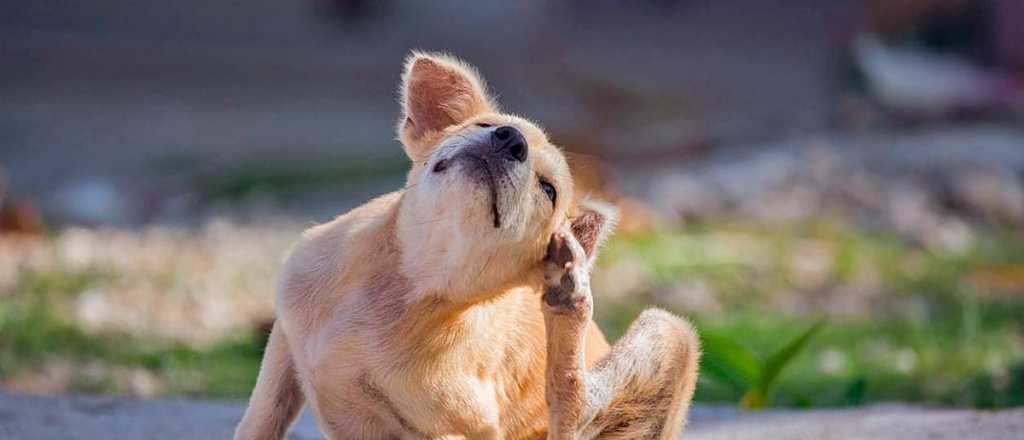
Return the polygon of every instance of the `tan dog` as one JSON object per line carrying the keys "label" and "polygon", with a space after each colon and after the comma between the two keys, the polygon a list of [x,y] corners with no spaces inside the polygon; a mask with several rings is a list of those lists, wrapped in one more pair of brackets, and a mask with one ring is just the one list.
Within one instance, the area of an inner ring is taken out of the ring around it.
{"label": "tan dog", "polygon": [[696,381],[699,343],[689,323],[660,310],[645,311],[616,345],[610,348],[592,319],[589,273],[598,245],[612,227],[614,211],[599,202],[574,199],[572,180],[563,155],[534,123],[500,112],[472,67],[441,55],[415,54],[408,59],[402,81],[403,116],[397,133],[413,163],[405,189],[376,199],[329,222],[307,230],[286,263],[277,298],[277,318],[248,409],[237,430],[236,439],[281,439],[304,403],[308,403],[323,432],[332,439],[673,439],[683,426]]}

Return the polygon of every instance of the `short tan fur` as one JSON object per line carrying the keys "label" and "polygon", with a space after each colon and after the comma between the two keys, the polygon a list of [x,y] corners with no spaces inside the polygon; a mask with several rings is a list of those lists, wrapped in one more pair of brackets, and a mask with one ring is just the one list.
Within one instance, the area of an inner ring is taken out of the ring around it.
{"label": "short tan fur", "polygon": [[413,53],[406,62],[401,86],[402,112],[397,134],[412,162],[406,186],[305,232],[285,263],[276,299],[277,317],[245,416],[236,430],[235,439],[282,439],[303,405],[309,406],[324,434],[331,439],[675,439],[683,426],[696,381],[699,344],[692,326],[680,318],[656,309],[643,312],[620,341],[610,347],[593,321],[589,274],[597,249],[614,225],[615,210],[601,202],[576,196],[565,157],[534,122],[501,112],[473,67],[448,55]]}

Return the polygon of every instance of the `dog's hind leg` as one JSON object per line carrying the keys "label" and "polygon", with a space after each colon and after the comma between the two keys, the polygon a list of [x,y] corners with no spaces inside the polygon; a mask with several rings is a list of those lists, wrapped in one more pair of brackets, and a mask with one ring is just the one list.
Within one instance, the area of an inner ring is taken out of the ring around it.
{"label": "dog's hind leg", "polygon": [[622,338],[613,347],[611,353],[588,372],[586,384],[591,388],[593,418],[581,429],[581,438],[606,440],[617,439],[676,439],[686,423],[686,417],[696,384],[699,354],[699,340],[693,328],[688,322],[662,310],[648,309],[641,314]]}
{"label": "dog's hind leg", "polygon": [[548,347],[546,377],[546,396],[549,407],[549,440],[601,439],[676,439],[683,426],[696,383],[699,354],[699,339],[689,323],[665,311],[654,309],[643,312],[626,333],[612,348],[609,354],[588,371],[583,364],[584,339],[593,308],[586,267],[577,265],[583,258],[582,249],[571,235],[560,234],[553,237],[546,263],[546,283],[542,307],[544,312]]}

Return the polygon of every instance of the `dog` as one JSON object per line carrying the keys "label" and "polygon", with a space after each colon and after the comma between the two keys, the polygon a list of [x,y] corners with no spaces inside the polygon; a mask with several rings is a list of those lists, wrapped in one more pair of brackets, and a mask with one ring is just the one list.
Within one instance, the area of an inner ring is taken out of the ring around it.
{"label": "dog", "polygon": [[396,132],[412,163],[404,189],[377,198],[327,223],[309,228],[287,258],[276,297],[276,318],[247,410],[235,433],[235,439],[281,439],[303,406],[308,405],[323,433],[330,439],[604,439],[674,439],[682,431],[698,375],[699,340],[691,324],[658,308],[643,312],[613,347],[592,320],[593,301],[588,278],[600,244],[611,233],[617,211],[604,202],[576,196],[565,156],[535,123],[500,111],[474,67],[448,55],[416,52],[407,58],[401,81],[402,114]]}

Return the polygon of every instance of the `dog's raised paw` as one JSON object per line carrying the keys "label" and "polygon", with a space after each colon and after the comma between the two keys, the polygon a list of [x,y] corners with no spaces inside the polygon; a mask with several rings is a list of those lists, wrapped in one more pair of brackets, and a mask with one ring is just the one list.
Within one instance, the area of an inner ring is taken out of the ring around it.
{"label": "dog's raised paw", "polygon": [[544,262],[545,282],[543,300],[546,305],[555,312],[588,311],[592,303],[589,286],[589,274],[584,266],[585,256],[582,246],[570,233],[558,232],[551,237]]}

